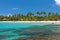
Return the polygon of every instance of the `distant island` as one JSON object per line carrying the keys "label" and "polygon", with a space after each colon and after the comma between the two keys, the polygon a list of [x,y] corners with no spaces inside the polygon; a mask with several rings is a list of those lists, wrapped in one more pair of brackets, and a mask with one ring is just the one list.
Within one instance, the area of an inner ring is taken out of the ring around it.
{"label": "distant island", "polygon": [[35,13],[29,12],[25,15],[21,14],[18,14],[10,15],[6,16],[0,15],[0,21],[60,21],[60,17],[59,13],[49,12],[48,13],[44,12],[36,12],[36,15],[33,14]]}

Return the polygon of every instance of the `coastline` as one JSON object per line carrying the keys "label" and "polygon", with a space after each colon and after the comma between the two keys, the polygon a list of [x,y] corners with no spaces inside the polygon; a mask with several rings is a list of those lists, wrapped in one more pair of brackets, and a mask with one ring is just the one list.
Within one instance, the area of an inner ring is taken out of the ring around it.
{"label": "coastline", "polygon": [[46,23],[51,24],[49,23],[54,24],[60,24],[60,21],[0,21],[0,22],[4,22],[9,23],[7,22],[12,23],[45,23],[48,24]]}

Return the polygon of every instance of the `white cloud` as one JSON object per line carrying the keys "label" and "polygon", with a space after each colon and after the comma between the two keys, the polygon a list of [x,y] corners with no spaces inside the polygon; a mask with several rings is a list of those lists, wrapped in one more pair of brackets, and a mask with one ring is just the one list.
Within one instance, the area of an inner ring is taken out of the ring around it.
{"label": "white cloud", "polygon": [[54,0],[56,4],[56,5],[60,6],[60,0]]}
{"label": "white cloud", "polygon": [[13,10],[18,10],[20,8],[13,8]]}

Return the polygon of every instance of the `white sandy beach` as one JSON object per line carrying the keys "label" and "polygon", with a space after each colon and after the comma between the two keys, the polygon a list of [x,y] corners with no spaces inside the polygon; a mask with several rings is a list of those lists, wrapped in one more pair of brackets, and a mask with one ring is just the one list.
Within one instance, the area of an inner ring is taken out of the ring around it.
{"label": "white sandy beach", "polygon": [[54,24],[60,24],[60,21],[0,21],[0,22],[4,22],[9,23],[7,22],[14,23],[42,23],[51,24],[49,23]]}

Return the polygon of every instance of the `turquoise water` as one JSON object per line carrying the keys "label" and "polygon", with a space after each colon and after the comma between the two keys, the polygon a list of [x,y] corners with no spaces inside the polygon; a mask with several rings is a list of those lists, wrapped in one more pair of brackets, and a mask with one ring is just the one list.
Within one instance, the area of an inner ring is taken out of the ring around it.
{"label": "turquoise water", "polygon": [[[51,32],[58,33],[60,32],[60,25],[56,24],[58,25],[54,24],[56,25],[52,24],[48,24],[40,23],[13,23],[7,22],[9,23],[5,22],[0,22],[0,40],[12,40],[23,37],[30,37],[31,35],[35,35],[35,34],[40,32],[41,33],[46,33],[46,32],[51,34]],[[30,33],[31,33],[31,34],[30,35]]]}

